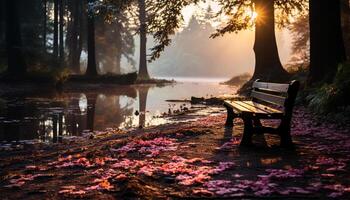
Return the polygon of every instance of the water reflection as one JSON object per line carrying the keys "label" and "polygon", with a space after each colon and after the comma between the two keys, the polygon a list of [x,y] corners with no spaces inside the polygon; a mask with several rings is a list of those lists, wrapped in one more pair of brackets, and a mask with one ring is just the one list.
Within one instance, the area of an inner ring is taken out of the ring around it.
{"label": "water reflection", "polygon": [[11,97],[0,97],[6,106],[0,106],[0,141],[7,141],[30,140],[36,139],[46,142],[60,142],[64,137],[81,136],[84,132],[104,130],[107,128],[119,128],[144,127],[162,124],[168,122],[166,118],[160,117],[163,113],[167,113],[169,109],[174,110],[179,109],[184,106],[183,103],[179,104],[170,104],[165,101],[169,99],[184,99],[193,96],[199,96],[220,95],[235,92],[232,88],[215,84],[201,84],[187,83],[159,88],[150,86],[117,87],[101,90],[98,92],[85,91],[71,92],[47,96],[43,94],[27,95],[16,95]]}

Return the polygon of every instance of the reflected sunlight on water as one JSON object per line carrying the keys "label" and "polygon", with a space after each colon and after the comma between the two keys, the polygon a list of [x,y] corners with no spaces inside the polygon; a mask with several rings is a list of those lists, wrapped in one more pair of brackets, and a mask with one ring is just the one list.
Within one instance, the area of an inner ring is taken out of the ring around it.
{"label": "reflected sunlight on water", "polygon": [[101,88],[99,92],[79,93],[64,93],[54,97],[36,96],[20,96],[13,98],[4,98],[6,104],[5,108],[0,110],[0,141],[12,141],[37,139],[47,142],[57,142],[61,141],[63,137],[72,136],[79,136],[84,132],[91,130],[101,131],[110,128],[119,128],[124,129],[139,127],[145,127],[163,124],[170,122],[168,118],[161,116],[166,113],[191,107],[189,103],[170,103],[165,100],[182,100],[189,99],[193,96],[200,97],[209,97],[235,93],[236,89],[233,87],[221,85],[214,81],[203,82],[190,82],[190,81],[162,87],[142,86],[117,86],[112,90],[116,92],[105,92]]}

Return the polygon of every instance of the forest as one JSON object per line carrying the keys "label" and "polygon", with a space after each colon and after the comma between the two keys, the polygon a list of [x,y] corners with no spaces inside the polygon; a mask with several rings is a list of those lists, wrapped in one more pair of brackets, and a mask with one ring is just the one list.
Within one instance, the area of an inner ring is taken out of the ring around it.
{"label": "forest", "polygon": [[350,0],[84,0],[1,0],[0,8],[0,199],[205,199],[350,199]]}

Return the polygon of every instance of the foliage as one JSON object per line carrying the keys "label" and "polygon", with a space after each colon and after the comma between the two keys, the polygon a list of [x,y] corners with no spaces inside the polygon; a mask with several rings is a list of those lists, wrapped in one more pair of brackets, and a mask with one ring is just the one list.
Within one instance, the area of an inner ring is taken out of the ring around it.
{"label": "foliage", "polygon": [[293,39],[292,46],[292,53],[293,55],[290,61],[290,63],[295,65],[297,64],[302,65],[306,67],[308,67],[308,66],[310,62],[310,41],[309,20],[309,16],[307,15],[301,15],[299,18],[288,27],[292,34]]}
{"label": "foliage", "polygon": [[248,73],[244,73],[246,74],[243,74],[236,76],[232,78],[228,81],[224,82],[224,84],[231,85],[240,85],[250,80],[252,76],[252,75]]}
{"label": "foliage", "polygon": [[288,64],[287,67],[287,71],[290,75],[291,73],[291,80],[298,80],[304,83],[307,81],[307,77],[309,72],[308,66],[304,66],[306,65],[303,63],[294,63],[292,64]]}
{"label": "foliage", "polygon": [[[235,33],[255,26],[256,20],[263,20],[263,10],[258,10],[256,7],[256,0],[217,0],[222,7],[218,15],[224,15],[230,17],[227,21],[224,26],[217,30],[217,33],[213,34],[213,37],[217,37],[226,33]],[[290,23],[292,18],[300,12],[306,11],[306,0],[293,0],[289,1],[279,0],[274,0],[274,6],[276,10],[277,15],[276,20],[277,25],[281,27],[285,26]],[[259,15],[254,17],[255,14]]]}
{"label": "foliage", "polygon": [[109,0],[95,3],[96,18],[97,16],[96,25],[96,31],[97,59],[100,64],[100,67],[104,69],[104,72],[113,72],[119,74],[120,72],[120,62],[123,55],[129,63],[134,67],[135,63],[133,57],[135,49],[134,39],[135,29],[134,25],[130,19],[130,14],[128,9],[124,8],[119,9],[116,7],[121,5],[112,4]]}
{"label": "foliage", "polygon": [[334,80],[332,84],[326,84],[319,88],[310,89],[310,93],[306,96],[306,100],[310,108],[314,111],[318,113],[323,114],[334,112],[342,111],[346,110],[349,105],[350,100],[348,96],[350,92],[350,64],[341,64],[339,68]]}
{"label": "foliage", "polygon": [[43,83],[43,82],[51,84],[55,86],[62,86],[63,83],[67,81],[71,72],[68,68],[47,67],[46,67],[39,67],[41,68],[36,68],[29,71],[27,75],[27,79],[34,82]]}
{"label": "foliage", "polygon": [[57,87],[57,85],[61,85],[68,80],[70,73],[71,73],[69,69],[67,68],[63,68],[61,69],[56,69],[51,73],[53,73],[52,77],[53,76],[54,83]]}

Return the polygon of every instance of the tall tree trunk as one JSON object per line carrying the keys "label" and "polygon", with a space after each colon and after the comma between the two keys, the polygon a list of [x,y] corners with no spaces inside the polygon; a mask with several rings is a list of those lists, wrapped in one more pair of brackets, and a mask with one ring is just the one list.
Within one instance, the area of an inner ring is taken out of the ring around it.
{"label": "tall tree trunk", "polygon": [[70,2],[71,20],[67,29],[68,29],[67,34],[67,44],[69,52],[68,62],[73,71],[77,73],[80,73],[80,58],[79,41],[79,20],[80,22],[79,15],[79,7],[81,3],[80,1],[73,1],[75,2]]}
{"label": "tall tree trunk", "polygon": [[20,24],[20,19],[17,6],[18,4],[18,0],[6,0],[7,15],[6,18],[7,31],[6,34],[7,47],[8,61],[8,65],[7,72],[11,75],[9,76],[19,77],[25,75],[26,71],[26,65],[23,54],[22,49],[22,44]]}
{"label": "tall tree trunk", "polygon": [[311,85],[320,82],[325,81],[329,83],[333,81],[339,63],[343,62],[346,58],[341,23],[340,0],[327,0],[323,1],[317,0],[310,0],[309,6],[310,14],[310,71],[308,79],[308,84]]}
{"label": "tall tree trunk", "polygon": [[255,40],[254,49],[256,61],[254,74],[252,80],[259,79],[266,81],[283,82],[289,80],[289,75],[283,67],[280,60],[277,46],[275,30],[275,17],[274,0],[254,0],[255,8],[259,15],[256,22],[255,27]]}
{"label": "tall tree trunk", "polygon": [[59,9],[58,0],[54,0],[54,25],[53,42],[53,55],[56,60],[58,57],[58,41],[59,37],[58,32],[59,32],[58,27],[58,13]]}
{"label": "tall tree trunk", "polygon": [[45,53],[46,53],[46,49],[47,33],[47,0],[44,0],[43,3],[43,45]]}
{"label": "tall tree trunk", "polygon": [[[96,76],[98,75],[97,68],[96,59],[95,40],[95,22],[94,11],[91,9],[93,8],[88,8],[88,64],[86,74],[88,76]],[[89,0],[89,4],[90,3],[94,2],[94,0]]]}
{"label": "tall tree trunk", "polygon": [[150,78],[147,67],[147,23],[146,8],[146,4],[145,0],[138,0],[139,12],[140,32],[140,54],[139,73],[138,78],[141,79],[148,79]]}
{"label": "tall tree trunk", "polygon": [[81,0],[83,1],[79,1],[78,14],[79,12],[79,31],[78,50],[77,59],[79,59],[79,73],[81,73],[80,61],[81,53],[82,53],[84,44],[87,44],[85,43],[87,40],[86,32],[87,22],[87,16],[85,11],[87,6],[87,1],[85,0]]}
{"label": "tall tree trunk", "polygon": [[117,51],[118,51],[116,56],[116,60],[115,73],[117,74],[121,74],[121,56],[119,48]]}
{"label": "tall tree trunk", "polygon": [[345,59],[349,60],[350,58],[350,1],[348,0],[341,0],[342,4],[342,14],[343,14],[342,18],[343,36],[347,58]]}
{"label": "tall tree trunk", "polygon": [[59,0],[59,51],[60,63],[61,65],[64,61],[64,30],[64,5],[63,0]]}
{"label": "tall tree trunk", "polygon": [[117,22],[116,37],[115,36],[116,40],[116,58],[115,63],[116,61],[115,72],[117,74],[121,74],[121,67],[122,51],[123,46],[122,42],[121,27],[122,26],[118,23],[120,22]]}

